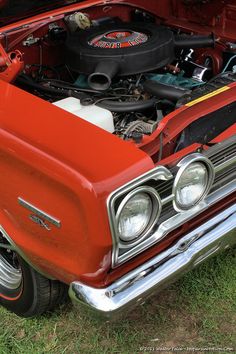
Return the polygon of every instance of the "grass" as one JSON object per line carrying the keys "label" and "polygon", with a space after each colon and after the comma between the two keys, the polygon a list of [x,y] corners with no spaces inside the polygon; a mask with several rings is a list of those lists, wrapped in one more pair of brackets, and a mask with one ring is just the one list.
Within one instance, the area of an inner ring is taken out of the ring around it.
{"label": "grass", "polygon": [[[96,320],[81,310],[76,309],[70,305],[65,305],[53,313],[37,319],[21,319],[0,307],[1,324],[0,329],[0,354],[36,354],[53,353],[57,354],[98,353],[120,353],[124,354],[149,352],[159,348],[185,348],[189,347],[202,348],[206,347],[223,348],[221,353],[229,352],[228,348],[235,349],[231,352],[236,352],[236,249],[233,249],[204,263],[200,267],[189,273],[176,283],[161,293],[153,297],[144,305],[131,313],[127,317],[113,323],[107,323],[101,320]],[[165,354],[172,350],[166,349]],[[187,353],[187,349],[181,352]]]}

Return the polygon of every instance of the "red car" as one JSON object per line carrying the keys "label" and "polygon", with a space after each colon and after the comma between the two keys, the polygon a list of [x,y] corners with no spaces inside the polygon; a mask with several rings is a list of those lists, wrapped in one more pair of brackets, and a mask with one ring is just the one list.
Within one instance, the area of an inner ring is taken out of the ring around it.
{"label": "red car", "polygon": [[28,1],[5,0],[0,2],[0,169],[0,301],[3,306],[24,317],[39,315],[64,301],[68,293],[72,300],[110,318],[144,302],[148,296],[159,291],[185,273],[213,255],[235,245],[236,207],[236,0],[152,0]]}

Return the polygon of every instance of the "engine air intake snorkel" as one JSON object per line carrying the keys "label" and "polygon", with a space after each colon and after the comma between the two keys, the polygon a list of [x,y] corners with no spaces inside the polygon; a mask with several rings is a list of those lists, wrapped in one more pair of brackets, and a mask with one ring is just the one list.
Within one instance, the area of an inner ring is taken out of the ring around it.
{"label": "engine air intake snorkel", "polygon": [[108,61],[103,61],[99,62],[95,70],[92,74],[89,75],[88,79],[88,83],[91,88],[95,90],[102,91],[108,90],[110,86],[113,78],[118,74],[119,70],[119,66],[118,62],[112,61],[110,61],[106,60]]}

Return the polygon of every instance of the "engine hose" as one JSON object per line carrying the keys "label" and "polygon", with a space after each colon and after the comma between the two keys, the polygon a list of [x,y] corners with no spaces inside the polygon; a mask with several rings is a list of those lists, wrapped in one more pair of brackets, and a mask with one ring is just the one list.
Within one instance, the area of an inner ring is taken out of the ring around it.
{"label": "engine hose", "polygon": [[120,102],[105,100],[96,104],[98,106],[116,113],[122,113],[139,112],[155,107],[159,99],[153,98],[148,100],[143,101],[131,102]]}
{"label": "engine hose", "polygon": [[175,47],[178,48],[184,49],[185,48],[197,48],[214,47],[215,45],[215,38],[214,34],[212,34],[209,36],[189,35],[176,35],[175,38]]}
{"label": "engine hose", "polygon": [[28,86],[33,89],[40,91],[47,92],[45,93],[50,93],[55,95],[56,94],[59,96],[65,96],[68,90],[67,91],[61,90],[62,91],[53,88],[44,86],[39,84],[35,82],[29,78],[27,78],[23,76],[19,76],[16,81],[16,83],[17,83]]}
{"label": "engine hose", "polygon": [[145,91],[150,94],[160,99],[165,99],[169,100],[173,102],[177,102],[181,97],[191,94],[192,91],[171,85],[169,85],[157,82],[153,80],[147,80],[143,85]]}
{"label": "engine hose", "polygon": [[50,94],[65,97],[74,97],[81,100],[85,100],[92,99],[85,93],[81,92],[77,92],[72,89],[67,88],[63,89],[63,88],[58,89],[50,87],[45,86],[35,82],[28,77],[23,76],[19,76],[16,81],[19,84],[25,85],[33,89],[40,91]]}

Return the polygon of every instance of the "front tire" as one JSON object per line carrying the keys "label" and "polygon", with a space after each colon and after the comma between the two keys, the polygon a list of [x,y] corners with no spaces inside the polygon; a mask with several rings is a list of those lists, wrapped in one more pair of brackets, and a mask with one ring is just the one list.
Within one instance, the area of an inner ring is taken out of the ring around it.
{"label": "front tire", "polygon": [[68,296],[68,287],[58,281],[48,279],[36,271],[23,260],[18,254],[11,250],[0,249],[0,304],[4,306],[4,307],[22,317],[35,317],[53,309],[67,300]]}

